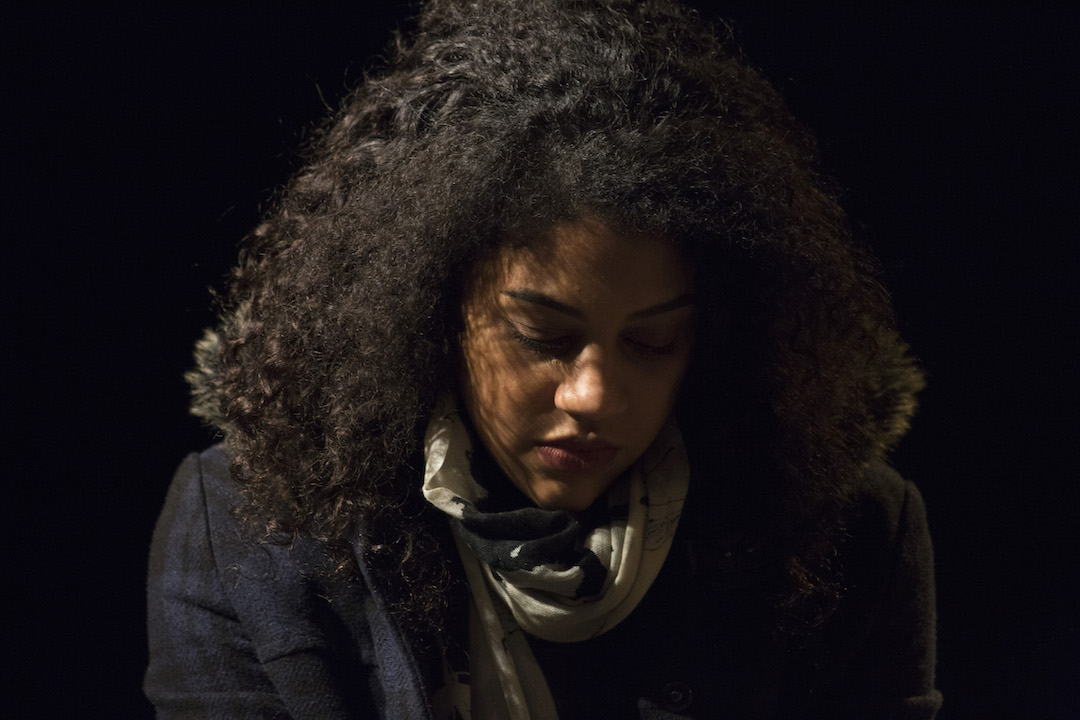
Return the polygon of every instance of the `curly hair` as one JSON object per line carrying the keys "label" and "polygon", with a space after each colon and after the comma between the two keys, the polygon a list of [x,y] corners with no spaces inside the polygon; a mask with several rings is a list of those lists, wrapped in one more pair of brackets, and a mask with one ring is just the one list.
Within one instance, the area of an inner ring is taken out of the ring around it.
{"label": "curly hair", "polygon": [[420,495],[423,431],[438,393],[455,387],[461,287],[469,269],[510,238],[542,238],[554,225],[590,215],[614,228],[667,238],[695,268],[701,309],[696,350],[677,408],[692,460],[695,505],[738,508],[732,516],[769,542],[787,580],[774,599],[787,615],[809,625],[829,614],[839,588],[829,557],[842,534],[843,507],[865,465],[885,454],[906,429],[922,377],[895,332],[890,305],[868,253],[856,247],[834,193],[818,170],[814,144],[764,78],[743,61],[726,31],[719,33],[670,0],[431,0],[408,38],[397,36],[388,66],[363,81],[312,139],[308,160],[249,238],[220,307],[220,325],[197,344],[193,411],[221,429],[249,504],[243,509],[266,538],[284,541],[302,532],[324,540],[348,572],[350,539],[362,535],[366,556],[404,625],[418,632],[441,628],[450,574],[439,527]]}

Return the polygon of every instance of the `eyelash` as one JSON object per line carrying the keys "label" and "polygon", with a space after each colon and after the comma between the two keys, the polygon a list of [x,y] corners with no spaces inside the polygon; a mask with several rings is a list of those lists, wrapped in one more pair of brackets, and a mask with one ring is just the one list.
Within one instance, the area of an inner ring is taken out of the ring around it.
{"label": "eyelash", "polygon": [[525,335],[512,325],[510,325],[509,330],[511,337],[517,342],[532,351],[542,355],[556,357],[565,354],[569,351],[571,344],[571,338],[558,338],[554,340],[542,340]]}
{"label": "eyelash", "polygon": [[678,340],[674,340],[662,346],[652,345],[631,340],[626,341],[638,351],[647,354],[660,356],[671,355],[677,352],[680,348],[680,344]]}
{"label": "eyelash", "polygon": [[[527,349],[544,356],[557,358],[566,354],[571,350],[574,341],[572,337],[559,338],[552,340],[541,340],[524,334],[511,324],[508,328],[512,338]],[[680,345],[677,339],[662,346],[658,346],[627,339],[627,344],[636,352],[648,356],[665,356],[674,354],[679,350]]]}

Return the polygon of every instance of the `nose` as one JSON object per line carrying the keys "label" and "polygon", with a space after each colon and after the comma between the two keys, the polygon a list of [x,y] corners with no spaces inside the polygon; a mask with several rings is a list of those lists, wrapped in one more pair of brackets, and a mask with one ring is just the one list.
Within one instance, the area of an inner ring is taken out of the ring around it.
{"label": "nose", "polygon": [[589,345],[584,348],[572,364],[568,367],[556,390],[555,397],[555,407],[573,416],[597,420],[616,415],[628,409],[629,397],[625,384],[621,379],[617,361],[609,355],[605,357],[597,346]]}

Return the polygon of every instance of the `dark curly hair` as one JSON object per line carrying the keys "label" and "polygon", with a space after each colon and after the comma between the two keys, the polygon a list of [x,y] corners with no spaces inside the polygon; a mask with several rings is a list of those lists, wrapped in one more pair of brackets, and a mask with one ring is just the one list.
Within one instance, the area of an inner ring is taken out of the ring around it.
{"label": "dark curly hair", "polygon": [[775,596],[776,607],[805,625],[822,619],[835,603],[839,586],[828,559],[842,534],[843,504],[865,465],[883,455],[905,430],[922,379],[895,331],[889,303],[868,255],[853,244],[844,214],[817,167],[814,145],[767,82],[741,59],[727,32],[715,33],[692,12],[668,0],[431,0],[409,38],[397,37],[389,66],[365,80],[312,138],[309,160],[248,240],[221,306],[220,324],[197,345],[193,411],[221,429],[249,503],[243,510],[266,539],[285,541],[302,532],[322,539],[349,573],[349,542],[358,535],[396,614],[417,633],[441,626],[450,575],[437,523],[420,496],[423,431],[438,393],[455,387],[461,287],[468,270],[510,238],[541,238],[553,225],[589,215],[619,229],[669,238],[695,268],[701,311],[695,354],[677,410],[693,463],[692,505],[736,509],[730,517],[767,542],[787,581]]}

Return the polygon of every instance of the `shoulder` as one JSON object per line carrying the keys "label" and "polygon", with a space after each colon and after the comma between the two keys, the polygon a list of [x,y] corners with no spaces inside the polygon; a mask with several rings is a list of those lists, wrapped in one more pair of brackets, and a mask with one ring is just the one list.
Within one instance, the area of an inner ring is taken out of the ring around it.
{"label": "shoulder", "polygon": [[845,604],[849,608],[876,608],[887,607],[901,597],[922,607],[932,608],[933,574],[932,546],[923,500],[916,486],[883,462],[869,466],[856,487],[848,513],[844,536],[838,544],[837,569],[841,572]]}
{"label": "shoulder", "polygon": [[[210,523],[228,522],[229,509],[235,505],[240,496],[240,489],[232,479],[230,469],[231,463],[223,446],[216,445],[200,453],[192,453],[185,457],[177,470],[169,487],[164,506],[156,531],[155,542],[164,541],[167,546],[184,541],[186,535],[207,530]],[[168,537],[160,537],[164,532]]]}
{"label": "shoulder", "polygon": [[928,572],[932,570],[932,549],[924,502],[916,486],[886,464],[878,462],[870,465],[860,479],[855,491],[848,520],[847,537],[843,545],[848,566],[867,562],[875,564],[877,573],[866,567],[861,568],[862,572],[880,576],[879,580],[887,582],[889,574],[905,567],[910,570],[921,568]]}
{"label": "shoulder", "polygon": [[223,447],[217,446],[202,453],[190,453],[180,465],[169,487],[163,508],[156,525],[150,555],[150,568],[151,590],[155,590],[155,580],[169,588],[176,583],[188,583],[199,577],[205,578],[207,582],[216,582],[215,537],[221,534],[222,525],[231,525],[231,499],[226,495],[239,493],[238,489],[229,487],[229,462]]}
{"label": "shoulder", "polygon": [[246,519],[244,489],[232,476],[230,455],[221,444],[201,452],[188,455],[177,469],[155,532],[152,558],[166,563],[173,572],[182,571],[190,563],[213,566],[216,580],[240,611],[248,598],[290,598],[298,604],[314,591],[325,594],[327,588],[315,587],[333,576],[332,560],[324,545],[310,536],[303,535],[288,542],[276,542],[266,536],[257,523]]}
{"label": "shoulder", "polygon": [[868,466],[858,482],[853,498],[853,519],[864,531],[875,526],[885,540],[892,540],[909,531],[926,526],[926,514],[923,499],[914,483],[904,479],[896,470],[882,462],[875,462]]}
{"label": "shoulder", "polygon": [[[159,592],[170,601],[179,602],[194,598],[211,605],[217,614],[243,621],[254,620],[247,628],[264,628],[270,618],[287,616],[282,609],[295,604],[299,610],[310,591],[308,579],[318,577],[325,554],[312,539],[303,539],[287,544],[273,544],[260,538],[255,525],[243,520],[243,488],[232,478],[230,457],[221,445],[186,456],[175,474],[155,530],[151,548],[149,574],[151,595]],[[270,602],[278,606],[275,613],[267,615],[260,606]],[[280,636],[272,629],[267,634],[267,641]]]}
{"label": "shoulder", "polygon": [[362,679],[371,677],[373,649],[369,620],[374,610],[365,583],[354,573],[338,578],[323,544],[306,535],[287,543],[267,542],[242,519],[243,488],[231,476],[231,461],[225,449],[219,446],[186,457],[175,475],[153,537],[148,580],[148,625],[151,656],[144,687],[162,717],[189,717],[199,707],[198,717],[266,717],[305,708],[327,718],[374,715],[383,697]]}
{"label": "shoulder", "polygon": [[922,498],[915,485],[884,464],[870,465],[856,489],[844,539],[839,545],[836,560],[841,576],[843,598],[837,613],[830,621],[825,633],[827,662],[819,699],[832,717],[877,717],[932,718],[942,700],[935,687],[936,623],[933,552]]}
{"label": "shoulder", "polygon": [[201,508],[209,515],[213,524],[236,524],[230,521],[232,515],[231,510],[239,505],[242,495],[241,487],[232,477],[231,460],[224,446],[219,444],[198,453],[191,453],[183,460],[174,477],[166,504],[173,500],[184,507]]}
{"label": "shoulder", "polygon": [[[204,570],[211,565],[227,591],[236,583],[227,581],[238,572],[246,576],[265,574],[254,570],[253,564],[264,564],[269,557],[282,555],[272,544],[261,541],[255,524],[243,519],[244,488],[232,477],[230,457],[223,445],[216,445],[202,452],[189,454],[180,465],[169,488],[161,515],[156,526],[151,555],[151,575],[159,569],[182,574],[189,569]],[[293,565],[300,559],[295,552],[288,552]]]}

